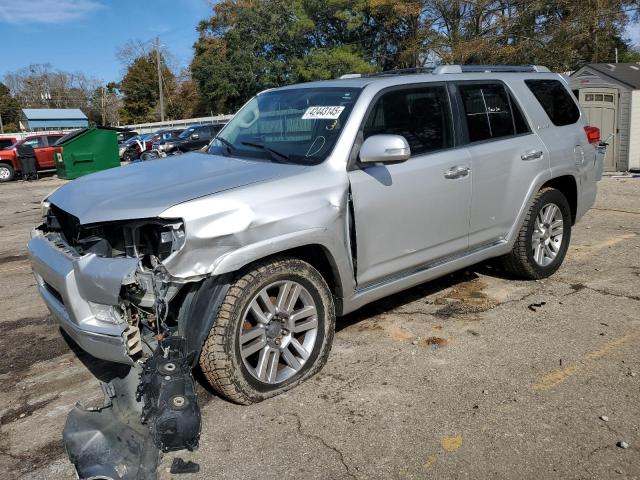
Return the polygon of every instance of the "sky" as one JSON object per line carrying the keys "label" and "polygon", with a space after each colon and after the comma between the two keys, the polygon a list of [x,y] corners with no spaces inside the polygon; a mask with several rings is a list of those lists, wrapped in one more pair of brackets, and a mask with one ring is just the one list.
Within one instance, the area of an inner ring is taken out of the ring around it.
{"label": "sky", "polygon": [[0,0],[0,27],[4,39],[2,60],[0,64],[0,79],[7,73],[35,63],[51,63],[53,68],[70,72],[81,72],[88,76],[107,82],[120,80],[124,69],[116,55],[117,50],[131,40],[149,41],[159,36],[164,48],[168,49],[180,66],[188,65],[192,56],[192,46],[197,38],[196,27],[199,21],[211,16],[211,0]]}
{"label": "sky", "polygon": [[[187,66],[192,58],[192,46],[197,37],[195,28],[199,21],[211,15],[212,0],[0,0],[0,27],[4,39],[2,60],[0,64],[0,79],[8,72],[37,63],[51,63],[53,68],[70,72],[81,72],[90,77],[106,82],[121,80],[123,68],[116,55],[117,50],[131,40],[149,41],[159,36],[163,45],[172,55],[179,67]],[[640,45],[640,24],[629,24],[626,34],[636,45]]]}

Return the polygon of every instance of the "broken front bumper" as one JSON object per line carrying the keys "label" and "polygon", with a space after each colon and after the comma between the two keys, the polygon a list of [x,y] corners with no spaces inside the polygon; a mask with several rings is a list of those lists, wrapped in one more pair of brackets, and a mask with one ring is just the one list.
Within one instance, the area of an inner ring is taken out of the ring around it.
{"label": "broken front bumper", "polygon": [[39,229],[33,229],[28,247],[39,292],[52,315],[68,335],[84,350],[95,357],[105,360],[128,364],[134,364],[132,356],[141,350],[139,333],[137,329],[133,330],[124,320],[120,320],[117,313],[119,293],[122,285],[131,279],[137,266],[137,259],[125,258],[102,258],[92,254],[78,256],[67,246],[61,242],[54,244]]}

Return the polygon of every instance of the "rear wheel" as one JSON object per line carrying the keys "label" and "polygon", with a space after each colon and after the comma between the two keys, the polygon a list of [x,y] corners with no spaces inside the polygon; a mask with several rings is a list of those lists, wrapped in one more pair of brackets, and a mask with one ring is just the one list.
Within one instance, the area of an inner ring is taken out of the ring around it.
{"label": "rear wheel", "polygon": [[0,182],[7,182],[13,180],[15,173],[13,167],[9,164],[4,163],[0,163]]}
{"label": "rear wheel", "polygon": [[556,271],[562,263],[567,251],[571,234],[571,211],[566,197],[558,190],[551,188],[545,188],[537,193],[528,211],[511,253],[504,258],[505,267],[513,273],[523,278],[530,279],[539,279],[548,277]]}
{"label": "rear wheel", "polygon": [[327,361],[334,334],[335,318],[333,299],[326,283],[320,273],[307,263],[297,259],[287,258],[267,262],[257,266],[237,279],[231,286],[219,310],[218,318],[211,331],[200,356],[200,365],[205,376],[215,390],[230,400],[243,404],[255,403],[288,390],[318,372]]}

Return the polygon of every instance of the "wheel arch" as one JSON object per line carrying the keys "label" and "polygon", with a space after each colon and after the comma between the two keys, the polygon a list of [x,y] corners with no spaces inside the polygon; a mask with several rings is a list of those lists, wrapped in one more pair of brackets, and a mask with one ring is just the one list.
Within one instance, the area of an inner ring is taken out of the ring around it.
{"label": "wheel arch", "polygon": [[547,188],[554,188],[560,191],[564,195],[568,202],[571,210],[571,215],[572,225],[574,225],[576,221],[578,197],[577,190],[577,183],[575,177],[572,175],[565,175],[556,177],[549,180],[541,186],[540,190]]}
{"label": "wheel arch", "polygon": [[331,292],[337,297],[342,298],[344,293],[343,284],[336,260],[328,248],[322,244],[316,243],[312,243],[280,250],[251,260],[246,263],[236,271],[236,274],[251,269],[253,265],[277,258],[286,257],[296,258],[306,262],[318,270],[325,280]]}

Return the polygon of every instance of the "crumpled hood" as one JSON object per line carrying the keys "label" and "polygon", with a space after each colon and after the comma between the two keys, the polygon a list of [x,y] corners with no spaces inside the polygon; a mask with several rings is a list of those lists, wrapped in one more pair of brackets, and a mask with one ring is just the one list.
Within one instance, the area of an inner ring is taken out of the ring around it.
{"label": "crumpled hood", "polygon": [[191,153],[158,160],[146,161],[104,171],[79,178],[61,187],[48,197],[51,203],[78,218],[81,224],[109,221],[158,217],[167,208],[189,200],[304,170],[303,166],[273,163],[265,161],[235,158],[199,153]]}

